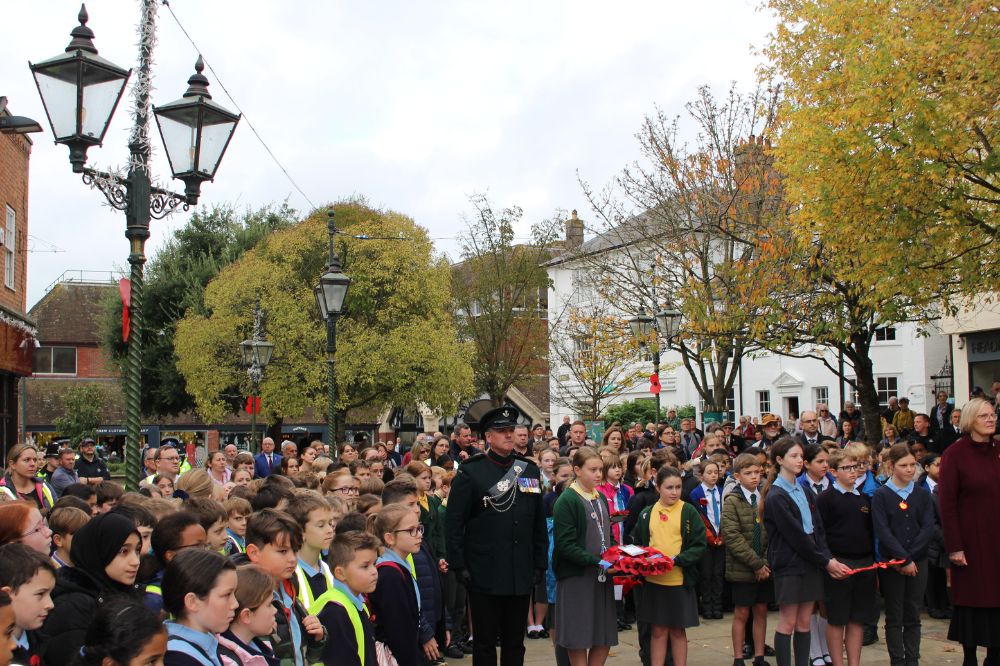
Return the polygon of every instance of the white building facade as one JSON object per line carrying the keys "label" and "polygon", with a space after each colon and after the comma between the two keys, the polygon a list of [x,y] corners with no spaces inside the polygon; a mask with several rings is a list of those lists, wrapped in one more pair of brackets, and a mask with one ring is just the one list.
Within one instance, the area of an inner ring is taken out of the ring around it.
{"label": "white building facade", "polygon": [[[801,358],[758,352],[743,359],[728,402],[730,418],[745,415],[758,418],[764,412],[778,413],[785,419],[791,414],[813,409],[818,402],[826,403],[833,414],[839,414],[845,400],[855,400],[852,387],[838,378],[822,361],[812,358]],[[938,374],[951,356],[949,337],[936,332],[929,336],[921,336],[914,324],[899,324],[894,327],[878,330],[871,352],[880,400],[884,406],[890,397],[909,397],[911,409],[919,413],[928,411],[934,405],[935,381],[931,377]],[[585,261],[574,260],[571,253],[553,260],[546,265],[551,284],[548,301],[551,335],[558,335],[558,330],[551,325],[569,307],[590,305],[600,296],[591,288]],[[701,424],[702,400],[677,351],[665,351],[661,356],[661,410],[687,405],[695,406]],[[566,368],[552,367],[550,374],[550,396],[556,396],[559,391],[573,391],[571,374]],[[642,381],[608,403],[640,399],[654,399],[647,381]],[[577,417],[570,409],[554,400],[550,403],[550,423],[559,424],[564,416]],[[653,362],[637,356],[636,361],[648,376],[653,373]],[[826,353],[826,362],[838,368],[837,353],[831,351]],[[589,241],[576,251],[585,253],[594,241]],[[635,314],[622,312],[623,320]],[[550,363],[557,363],[554,354],[550,354]]]}

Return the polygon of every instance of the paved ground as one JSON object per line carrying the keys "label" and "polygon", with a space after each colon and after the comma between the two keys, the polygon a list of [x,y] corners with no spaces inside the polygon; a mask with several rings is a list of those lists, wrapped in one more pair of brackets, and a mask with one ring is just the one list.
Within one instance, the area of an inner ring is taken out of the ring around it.
{"label": "paved ground", "polygon": [[[702,626],[689,631],[689,666],[730,666],[732,662],[730,639],[730,621],[728,615],[725,620],[703,621]],[[962,651],[956,644],[946,641],[948,621],[930,619],[925,616],[923,622],[922,663],[931,666],[962,663]],[[620,633],[618,646],[613,649],[607,664],[611,666],[639,665],[636,631]],[[533,666],[550,665],[555,663],[550,642],[545,640],[526,640],[527,654],[525,663]],[[880,627],[880,642],[863,649],[861,662],[865,666],[889,665],[889,661],[882,638],[883,631]],[[769,645],[777,617],[776,612],[769,615]],[[471,656],[461,660],[451,660],[450,664],[464,664],[471,666]],[[769,658],[769,663],[774,666],[774,658]],[[980,661],[985,654],[982,650]]]}

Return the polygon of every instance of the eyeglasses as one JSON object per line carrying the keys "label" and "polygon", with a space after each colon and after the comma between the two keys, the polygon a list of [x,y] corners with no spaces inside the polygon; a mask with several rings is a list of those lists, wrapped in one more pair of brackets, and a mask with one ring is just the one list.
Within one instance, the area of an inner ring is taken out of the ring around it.
{"label": "eyeglasses", "polygon": [[347,487],[337,488],[332,489],[332,492],[338,492],[345,495],[359,495],[359,488],[351,486]]}
{"label": "eyeglasses", "polygon": [[859,469],[859,465],[855,464],[853,465],[841,465],[836,469],[847,471],[855,471]]}
{"label": "eyeglasses", "polygon": [[44,519],[32,529],[22,534],[22,538],[26,538],[38,533],[47,531],[49,528],[47,523]]}
{"label": "eyeglasses", "polygon": [[410,528],[405,529],[393,530],[393,533],[398,533],[402,532],[406,533],[410,536],[415,538],[424,534],[424,526],[421,524]]}
{"label": "eyeglasses", "polygon": [[179,462],[180,460],[180,456],[168,457],[165,456],[158,459],[161,461],[170,462]]}

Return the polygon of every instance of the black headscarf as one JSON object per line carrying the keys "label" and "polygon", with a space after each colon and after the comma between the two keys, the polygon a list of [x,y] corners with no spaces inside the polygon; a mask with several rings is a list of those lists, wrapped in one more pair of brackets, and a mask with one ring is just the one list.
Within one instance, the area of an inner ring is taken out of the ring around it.
{"label": "black headscarf", "polygon": [[96,516],[74,533],[70,554],[74,567],[92,577],[102,589],[122,590],[127,587],[108,577],[105,569],[114,559],[127,539],[132,534],[140,535],[133,522],[125,516],[111,512]]}

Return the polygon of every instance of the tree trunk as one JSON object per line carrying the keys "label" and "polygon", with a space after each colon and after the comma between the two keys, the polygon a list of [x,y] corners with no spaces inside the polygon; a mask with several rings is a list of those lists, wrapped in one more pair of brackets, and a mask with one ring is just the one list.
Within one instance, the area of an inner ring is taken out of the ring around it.
{"label": "tree trunk", "polygon": [[866,337],[856,334],[852,336],[851,345],[843,350],[854,366],[859,405],[862,415],[866,443],[874,450],[882,437],[881,412],[873,370],[873,364],[868,353],[870,348]]}

